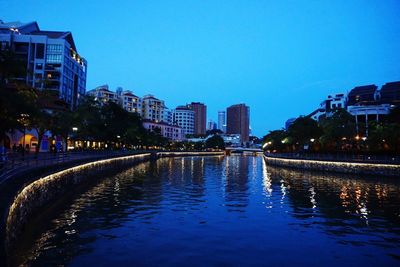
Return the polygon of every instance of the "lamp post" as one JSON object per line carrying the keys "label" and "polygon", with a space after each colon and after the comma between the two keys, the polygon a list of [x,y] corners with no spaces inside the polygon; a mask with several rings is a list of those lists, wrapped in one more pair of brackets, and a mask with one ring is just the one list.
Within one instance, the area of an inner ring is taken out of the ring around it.
{"label": "lamp post", "polygon": [[25,153],[25,142],[26,128],[29,124],[29,114],[23,114],[25,113],[21,114],[20,115],[20,119],[19,117],[18,122],[22,124],[24,126],[23,135],[23,146],[22,153],[23,159],[24,161]]}
{"label": "lamp post", "polygon": [[[78,130],[78,127],[72,127],[72,130],[74,134],[74,137],[76,137],[76,134]],[[74,150],[75,148],[75,139],[74,141]],[[68,143],[67,146],[68,148]]]}

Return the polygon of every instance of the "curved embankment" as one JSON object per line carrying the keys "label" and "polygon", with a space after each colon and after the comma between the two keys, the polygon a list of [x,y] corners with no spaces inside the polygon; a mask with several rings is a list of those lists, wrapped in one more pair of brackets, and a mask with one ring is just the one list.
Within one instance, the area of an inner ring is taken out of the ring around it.
{"label": "curved embankment", "polygon": [[207,156],[224,155],[224,152],[160,152],[156,153],[148,153],[125,156],[108,159],[98,160],[65,169],[39,178],[17,191],[13,202],[7,211],[4,238],[5,242],[4,246],[6,250],[11,250],[21,234],[27,226],[31,218],[38,215],[40,209],[62,197],[72,191],[81,184],[100,177],[106,172],[110,170],[116,170],[132,166],[140,162],[165,157],[200,156]]}
{"label": "curved embankment", "polygon": [[372,175],[376,175],[394,177],[400,177],[400,165],[390,164],[375,164],[367,163],[345,162],[331,161],[315,160],[293,159],[265,156],[264,154],[264,158],[267,164],[283,167],[316,171],[327,172],[345,173],[350,174]]}

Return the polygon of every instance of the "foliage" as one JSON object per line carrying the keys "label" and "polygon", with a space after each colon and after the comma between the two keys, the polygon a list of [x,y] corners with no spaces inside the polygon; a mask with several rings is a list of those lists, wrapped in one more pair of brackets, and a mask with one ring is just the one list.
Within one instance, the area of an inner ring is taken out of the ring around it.
{"label": "foliage", "polygon": [[213,135],[213,136],[207,139],[205,145],[208,148],[220,149],[224,149],[225,148],[225,144],[223,138],[221,136],[217,135]]}

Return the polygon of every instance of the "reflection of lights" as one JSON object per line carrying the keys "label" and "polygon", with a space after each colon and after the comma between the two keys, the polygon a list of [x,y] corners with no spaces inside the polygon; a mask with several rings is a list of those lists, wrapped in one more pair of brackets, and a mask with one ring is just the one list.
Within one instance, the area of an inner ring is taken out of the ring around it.
{"label": "reflection of lights", "polygon": [[311,204],[313,205],[312,207],[314,210],[317,206],[316,207],[317,203],[315,197],[316,193],[315,192],[314,187],[311,187],[309,190],[311,194],[310,199]]}
{"label": "reflection of lights", "polygon": [[268,174],[267,166],[264,160],[262,161],[263,179],[263,187],[266,194],[270,197],[272,194],[272,182],[269,172]]}

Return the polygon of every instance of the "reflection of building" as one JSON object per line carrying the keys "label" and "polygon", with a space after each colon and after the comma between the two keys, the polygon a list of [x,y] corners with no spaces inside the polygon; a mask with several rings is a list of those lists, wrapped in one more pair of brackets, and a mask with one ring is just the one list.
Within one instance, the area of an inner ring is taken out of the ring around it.
{"label": "reflection of building", "polygon": [[244,104],[236,104],[238,105],[233,105],[227,108],[227,134],[240,134],[241,136],[241,142],[248,142],[249,140],[249,120],[250,114],[249,107]]}
{"label": "reflection of building", "polygon": [[80,96],[85,94],[86,86],[86,78],[87,64],[86,60],[77,53],[77,49],[71,32],[65,31],[45,31],[41,30],[36,22],[25,23],[17,22],[4,23],[0,20],[0,49],[4,49],[8,47],[15,53],[16,57],[24,63],[27,70],[27,73],[17,79],[23,80],[29,85],[38,89],[48,89],[57,91],[60,98],[70,105],[72,108],[76,107]]}
{"label": "reflection of building", "polygon": [[218,111],[218,129],[224,132],[226,132],[226,112],[224,111]]}
{"label": "reflection of building", "polygon": [[144,120],[143,123],[144,128],[153,131],[157,128],[161,130],[160,131],[161,135],[170,140],[177,141],[182,141],[184,137],[182,128],[178,126],[174,125],[171,125],[164,122],[156,122],[148,120]]}
{"label": "reflection of building", "polygon": [[194,111],[194,134],[201,135],[207,134],[206,133],[206,114],[207,106],[202,103],[196,102],[193,102],[187,106]]}
{"label": "reflection of building", "polygon": [[184,135],[193,134],[194,134],[194,129],[195,125],[194,122],[195,114],[193,110],[186,106],[178,106],[173,112],[173,122],[178,125],[183,129]]}

